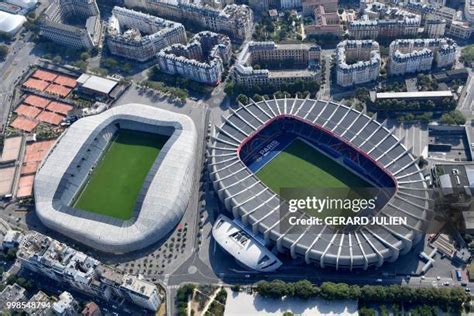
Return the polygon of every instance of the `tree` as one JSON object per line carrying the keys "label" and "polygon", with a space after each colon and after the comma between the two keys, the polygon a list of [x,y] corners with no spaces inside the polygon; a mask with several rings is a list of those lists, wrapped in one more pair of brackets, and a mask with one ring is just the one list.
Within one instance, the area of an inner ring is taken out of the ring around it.
{"label": "tree", "polygon": [[239,94],[237,98],[237,101],[243,104],[244,105],[248,104],[249,101],[247,96],[243,94]]}
{"label": "tree", "polygon": [[107,58],[103,61],[103,65],[107,68],[114,68],[118,66],[118,61],[113,58]]}
{"label": "tree", "polygon": [[255,102],[258,102],[263,101],[263,97],[262,96],[258,94],[254,94],[252,98]]}
{"label": "tree", "polygon": [[85,61],[91,57],[89,53],[87,52],[82,52],[80,55],[81,60]]}
{"label": "tree", "polygon": [[297,282],[294,284],[294,290],[295,296],[299,297],[300,298],[307,299],[316,295],[320,293],[319,292],[316,287],[314,287],[312,283],[310,281],[306,280],[302,280]]}
{"label": "tree", "polygon": [[285,296],[290,296],[294,293],[293,288],[291,285],[284,282],[280,280],[274,280],[270,282],[262,281],[257,283],[257,292],[261,295],[265,297],[276,298],[281,298]]}
{"label": "tree", "polygon": [[54,57],[52,61],[57,64],[60,64],[62,61],[62,57],[58,55]]}
{"label": "tree", "polygon": [[0,45],[0,60],[4,60],[5,59],[9,52],[9,50],[8,46],[4,45]]}
{"label": "tree", "polygon": [[232,286],[231,289],[233,292],[240,292],[240,290],[241,288],[239,284],[236,284]]}
{"label": "tree", "polygon": [[234,87],[234,83],[230,81],[228,81],[225,86],[224,91],[227,94],[225,95],[231,96],[233,93]]}
{"label": "tree", "polygon": [[471,63],[474,62],[474,45],[468,45],[470,46],[466,46],[461,52],[461,56],[460,60],[467,66],[470,66]]}
{"label": "tree", "polygon": [[462,125],[466,123],[466,120],[464,116],[460,111],[457,110],[446,113],[444,113],[441,118],[440,121],[442,123],[450,125]]}
{"label": "tree", "polygon": [[375,310],[371,308],[363,307],[359,309],[359,316],[376,316],[377,314]]}
{"label": "tree", "polygon": [[7,254],[7,258],[10,260],[12,260],[16,259],[16,255],[18,250],[17,248],[12,248],[8,249]]}

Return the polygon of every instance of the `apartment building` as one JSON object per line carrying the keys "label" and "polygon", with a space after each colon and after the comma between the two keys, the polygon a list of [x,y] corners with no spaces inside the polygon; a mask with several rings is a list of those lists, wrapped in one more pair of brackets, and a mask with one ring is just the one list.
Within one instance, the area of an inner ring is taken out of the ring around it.
{"label": "apartment building", "polygon": [[319,69],[319,65],[321,49],[320,46],[311,44],[277,44],[273,42],[249,42],[243,48],[238,57],[232,72],[232,78],[235,83],[246,86],[263,85],[270,85],[279,86],[283,84],[291,84],[298,80],[307,81],[318,80],[320,74]]}
{"label": "apartment building", "polygon": [[216,85],[220,83],[222,79],[222,74],[226,66],[230,61],[232,54],[232,48],[230,38],[224,35],[206,31],[195,35],[187,45],[179,44],[175,44],[164,49],[158,53],[157,57],[160,70],[166,73],[174,75],[179,75],[195,81],[211,85]]}
{"label": "apartment building", "polygon": [[141,8],[155,12],[157,16],[184,23],[191,23],[195,26],[203,29],[226,34],[237,41],[242,41],[250,38],[253,30],[253,13],[249,6],[243,5],[230,4],[221,9],[217,9],[213,7],[195,3],[186,0],[182,1],[170,0],[124,0],[126,7],[133,8]]}
{"label": "apartment building", "polygon": [[354,85],[361,84],[376,80],[380,72],[381,60],[379,45],[376,41],[370,40],[345,40],[337,45],[336,52],[336,62],[337,84],[343,87],[349,87]]}
{"label": "apartment building", "polygon": [[183,44],[187,42],[185,27],[179,23],[159,18],[151,15],[120,7],[114,7],[112,11],[112,16],[109,21],[107,29],[107,46],[112,54],[142,62],[152,59],[162,49],[173,44],[179,43]]}
{"label": "apartment building", "polygon": [[88,49],[98,46],[101,36],[101,32],[100,13],[97,4],[94,0],[53,0],[50,5],[45,11],[40,21],[39,25],[40,35],[58,44],[76,49]]}
{"label": "apartment building", "polygon": [[[119,299],[126,299],[144,308],[155,311],[157,310],[161,302],[156,286],[135,276],[125,274],[103,264],[99,261],[58,241],[39,233],[34,232],[26,235],[21,242],[17,253],[17,257],[23,268],[42,274],[58,282],[67,284],[72,288],[88,295],[99,297],[107,301]],[[64,297],[65,301],[70,301],[68,297]]]}
{"label": "apartment building", "polygon": [[390,56],[388,72],[392,75],[402,75],[408,73],[412,73],[426,71],[430,70],[434,65],[438,67],[447,67],[451,65],[455,62],[457,45],[453,40],[446,38],[442,38],[440,39],[404,39],[393,41],[390,45],[389,52]]}

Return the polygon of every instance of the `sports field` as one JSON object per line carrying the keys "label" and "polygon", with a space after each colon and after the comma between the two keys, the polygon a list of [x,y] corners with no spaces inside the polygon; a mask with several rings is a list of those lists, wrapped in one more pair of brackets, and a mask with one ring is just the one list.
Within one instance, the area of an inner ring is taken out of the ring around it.
{"label": "sports field", "polygon": [[131,218],[138,195],[142,187],[147,174],[153,164],[161,149],[169,137],[165,136],[128,130],[120,130],[90,177],[88,184],[84,187],[73,207],[92,212],[124,220]]}
{"label": "sports field", "polygon": [[317,150],[301,140],[297,139],[288,146],[256,173],[257,177],[276,193],[279,193],[280,188],[362,188],[373,187],[358,176],[350,172],[333,160],[324,155]]}

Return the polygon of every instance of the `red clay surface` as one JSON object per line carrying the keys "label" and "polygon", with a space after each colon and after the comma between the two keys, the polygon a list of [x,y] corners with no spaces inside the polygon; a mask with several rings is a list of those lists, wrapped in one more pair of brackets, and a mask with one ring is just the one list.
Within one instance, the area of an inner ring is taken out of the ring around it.
{"label": "red clay surface", "polygon": [[34,95],[28,95],[24,102],[30,105],[32,105],[39,108],[46,108],[46,107],[50,102],[50,100]]}
{"label": "red clay surface", "polygon": [[43,111],[36,119],[40,121],[49,123],[53,125],[58,125],[62,122],[63,118],[64,117],[60,115],[52,112],[47,111]]}
{"label": "red clay surface", "polygon": [[50,84],[44,91],[48,93],[62,97],[66,97],[72,90],[71,88],[68,88],[64,86],[56,84]]}
{"label": "red clay surface", "polygon": [[16,118],[11,124],[12,127],[18,129],[28,132],[30,132],[40,123],[36,120],[35,120],[22,116],[20,116]]}
{"label": "red clay surface", "polygon": [[41,111],[41,110],[35,107],[27,105],[28,104],[21,104],[15,111],[16,114],[22,115],[29,118],[36,118]]}
{"label": "red clay surface", "polygon": [[24,86],[28,88],[33,89],[40,91],[43,91],[48,87],[49,83],[45,81],[31,78],[24,82],[23,85]]}
{"label": "red clay surface", "polygon": [[24,197],[31,196],[32,194],[34,180],[34,176],[41,162],[46,156],[50,149],[54,144],[56,140],[48,140],[46,141],[42,141],[31,143],[26,145],[25,155],[23,163],[21,170],[21,174],[18,187],[17,196],[20,197]]}
{"label": "red clay surface", "polygon": [[32,77],[46,81],[52,82],[59,76],[55,73],[43,70],[37,70],[33,73]]}
{"label": "red clay surface", "polygon": [[47,110],[57,113],[65,115],[67,115],[73,108],[72,106],[67,104],[54,101],[47,106]]}
{"label": "red clay surface", "polygon": [[19,181],[17,195],[17,197],[23,198],[21,197],[27,197],[32,195],[34,179],[34,175],[28,175],[24,176],[20,176]]}
{"label": "red clay surface", "polygon": [[21,175],[32,174],[36,173],[38,167],[41,162],[54,144],[56,140],[49,140],[47,141],[41,141],[29,144],[27,144],[25,152],[25,156],[23,162],[21,170]]}
{"label": "red clay surface", "polygon": [[40,163],[38,162],[30,162],[28,163],[23,163],[22,167],[21,168],[21,175],[35,174],[37,170]]}
{"label": "red clay surface", "polygon": [[77,84],[76,79],[67,76],[59,75],[54,81],[54,83],[67,87],[71,88],[75,88]]}

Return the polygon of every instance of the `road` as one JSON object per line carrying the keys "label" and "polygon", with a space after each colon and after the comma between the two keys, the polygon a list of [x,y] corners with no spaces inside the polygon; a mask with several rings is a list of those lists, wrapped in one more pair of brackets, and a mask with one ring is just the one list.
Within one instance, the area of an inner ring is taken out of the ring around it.
{"label": "road", "polygon": [[331,75],[332,57],[335,51],[334,49],[326,49],[321,51],[321,60],[324,60],[324,67],[325,71],[324,76],[324,83],[322,83],[320,89],[316,95],[320,98],[326,99],[330,99],[331,95],[331,83],[330,79]]}
{"label": "road", "polygon": [[474,83],[473,74],[471,69],[467,68],[469,72],[469,77],[461,93],[461,95],[458,102],[458,107],[456,108],[465,114],[465,115],[469,117],[473,115],[474,107]]}
{"label": "road", "polygon": [[14,88],[22,74],[26,72],[29,66],[37,63],[39,56],[33,52],[35,45],[34,43],[28,41],[30,35],[26,35],[24,40],[21,38],[12,43],[10,47],[10,52],[5,60],[0,65],[0,73],[1,77],[0,82],[0,127],[3,127],[7,120],[10,109]]}

